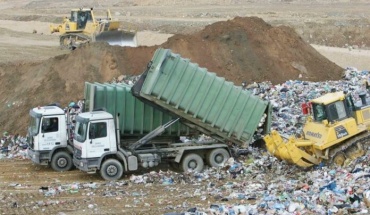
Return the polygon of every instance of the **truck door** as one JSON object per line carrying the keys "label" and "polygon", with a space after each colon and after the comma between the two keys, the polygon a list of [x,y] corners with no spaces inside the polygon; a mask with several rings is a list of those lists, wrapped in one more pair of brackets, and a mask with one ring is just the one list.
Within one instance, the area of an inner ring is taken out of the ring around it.
{"label": "truck door", "polygon": [[62,144],[61,143],[60,134],[59,129],[60,131],[60,122],[59,118],[54,116],[55,117],[43,117],[42,121],[39,145],[39,150],[50,150],[55,147],[54,146]]}
{"label": "truck door", "polygon": [[107,123],[108,122],[104,121],[97,122],[99,121],[95,122],[90,123],[89,135],[90,141],[90,146],[86,148],[88,148],[87,153],[87,157],[99,157],[104,153],[109,150],[109,139],[107,133]]}

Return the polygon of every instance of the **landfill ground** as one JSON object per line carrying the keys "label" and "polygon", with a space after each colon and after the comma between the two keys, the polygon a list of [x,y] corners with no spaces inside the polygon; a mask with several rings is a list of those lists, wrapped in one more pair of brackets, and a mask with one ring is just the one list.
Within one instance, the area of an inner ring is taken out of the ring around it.
{"label": "landfill ground", "polygon": [[[207,211],[212,204],[227,205],[250,205],[249,211],[255,213],[258,208],[260,214],[281,214],[289,209],[285,214],[344,214],[353,213],[370,214],[366,209],[370,204],[366,198],[369,188],[369,156],[364,157],[357,170],[362,176],[355,177],[353,170],[342,169],[302,170],[270,158],[263,152],[259,157],[243,160],[244,172],[237,174],[235,179],[226,169],[198,175],[194,174],[185,175],[170,171],[166,166],[149,174],[141,173],[126,175],[119,182],[107,183],[97,174],[91,175],[75,170],[68,172],[54,172],[51,168],[35,165],[21,155],[8,159],[3,153],[0,162],[0,214],[67,214],[161,214],[173,212],[184,212],[195,207],[202,211]],[[94,7],[111,8],[113,15],[129,26],[138,30],[139,45],[150,46],[159,45],[175,34],[192,34],[215,22],[227,20],[237,16],[257,16],[273,26],[285,25],[292,27],[303,40],[314,47],[321,54],[342,68],[352,66],[362,70],[370,70],[370,42],[369,3],[365,1],[294,1],[277,1],[191,0],[187,1],[175,0],[135,0],[94,2]],[[91,1],[31,0],[5,0],[0,2],[0,134],[7,130],[11,135],[17,133],[24,135],[28,120],[28,110],[34,105],[63,100],[65,102],[81,98],[82,92],[71,93],[87,78],[91,81],[104,82],[123,73],[116,70],[120,63],[114,57],[112,50],[105,51],[104,46],[97,46],[90,49],[96,53],[85,53],[77,50],[73,55],[67,50],[61,50],[58,46],[58,35],[49,33],[49,23],[59,23],[62,16],[68,15],[70,9],[85,6],[90,7]],[[103,72],[95,71],[81,74],[74,72],[84,68],[84,62],[88,67],[101,68]],[[348,189],[356,188],[361,199],[356,208],[356,201],[348,200],[354,196]],[[139,48],[135,57],[126,57],[127,62],[137,61],[141,53],[144,57],[145,48]],[[331,187],[324,192],[320,188],[331,185],[332,178],[337,179],[337,187]],[[71,57],[86,55],[91,61],[79,57],[77,61],[72,62]],[[56,93],[43,86],[59,88]],[[58,90],[68,88],[69,95]],[[280,202],[288,202],[283,211]],[[237,79],[236,74],[225,74]],[[66,72],[69,66],[76,69]],[[287,74],[275,74],[280,78]]]}
{"label": "landfill ground", "polygon": [[[98,174],[89,175],[77,170],[62,173],[56,172],[49,168],[32,165],[29,160],[15,159],[10,160],[0,160],[1,173],[0,178],[0,210],[1,214],[110,214],[161,214],[178,210],[182,211],[194,207],[208,207],[209,203],[216,201],[212,200],[201,200],[200,196],[194,196],[194,192],[198,189],[202,190],[206,187],[208,182],[191,183],[164,185],[161,183],[145,184],[143,183],[137,184],[130,182],[129,177],[124,178],[112,185],[102,180]],[[52,188],[65,187],[60,193],[54,193],[49,195],[39,191],[43,188]],[[72,189],[75,184],[78,184],[78,189]],[[97,186],[92,188],[88,187],[93,183]],[[177,173],[171,172],[170,175],[174,176]]]}

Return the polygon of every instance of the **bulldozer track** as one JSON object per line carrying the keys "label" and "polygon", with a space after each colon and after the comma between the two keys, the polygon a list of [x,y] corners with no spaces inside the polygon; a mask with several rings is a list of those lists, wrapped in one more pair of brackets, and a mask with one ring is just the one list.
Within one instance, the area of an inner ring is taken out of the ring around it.
{"label": "bulldozer track", "polygon": [[329,165],[333,165],[333,161],[336,156],[340,153],[342,153],[347,154],[348,150],[351,147],[360,144],[365,151],[366,154],[367,149],[370,145],[370,132],[366,131],[356,136],[345,141],[334,148],[331,148],[329,152],[329,158],[328,163]]}
{"label": "bulldozer track", "polygon": [[77,47],[83,43],[85,43],[91,41],[91,38],[88,36],[84,34],[80,33],[67,33],[60,36],[60,47],[64,49],[72,49],[76,47]]}

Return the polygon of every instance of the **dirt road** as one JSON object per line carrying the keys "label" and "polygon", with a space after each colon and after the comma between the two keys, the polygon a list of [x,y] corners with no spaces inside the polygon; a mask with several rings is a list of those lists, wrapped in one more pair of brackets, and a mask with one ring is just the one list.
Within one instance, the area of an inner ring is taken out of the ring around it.
{"label": "dirt road", "polygon": [[[29,214],[66,214],[70,215],[85,214],[162,214],[167,212],[180,211],[185,211],[192,207],[208,208],[211,203],[223,203],[221,199],[217,199],[202,191],[212,182],[216,186],[222,186],[225,180],[220,181],[215,178],[211,178],[207,181],[200,178],[188,177],[175,172],[154,172],[145,175],[146,183],[139,182],[142,180],[133,180],[134,175],[126,176],[119,181],[115,182],[104,182],[98,174],[89,175],[78,170],[74,170],[67,172],[55,172],[50,168],[34,165],[28,160],[14,159],[12,160],[0,160],[0,214]],[[173,182],[168,183],[162,179],[167,175],[173,179]],[[246,200],[231,200],[227,203],[242,203]]]}

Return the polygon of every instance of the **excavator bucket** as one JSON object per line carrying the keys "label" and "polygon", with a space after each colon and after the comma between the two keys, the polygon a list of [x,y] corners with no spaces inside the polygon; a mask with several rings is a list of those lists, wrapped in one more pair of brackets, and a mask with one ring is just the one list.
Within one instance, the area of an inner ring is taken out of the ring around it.
{"label": "excavator bucket", "polygon": [[289,163],[295,164],[302,167],[308,167],[319,164],[321,160],[308,153],[299,147],[308,147],[313,145],[313,141],[297,139],[291,137],[286,140],[282,138],[280,134],[276,131],[272,131],[271,134],[264,137],[264,140],[266,144],[266,147],[271,154],[281,160],[285,160]]}
{"label": "excavator bucket", "polygon": [[137,47],[137,40],[136,33],[134,32],[122,31],[116,30],[118,31],[106,31],[99,34],[95,36],[95,41],[103,41],[107,42],[111,45],[124,46],[133,47]]}

